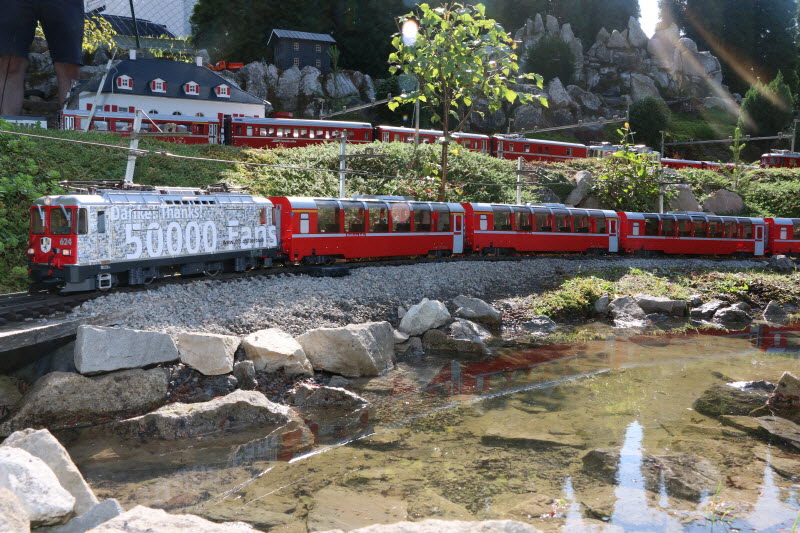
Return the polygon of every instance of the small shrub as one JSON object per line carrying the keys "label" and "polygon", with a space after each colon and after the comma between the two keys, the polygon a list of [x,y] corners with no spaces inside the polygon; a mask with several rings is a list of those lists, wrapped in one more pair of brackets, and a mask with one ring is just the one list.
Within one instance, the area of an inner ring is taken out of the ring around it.
{"label": "small shrub", "polygon": [[558,37],[544,37],[527,50],[524,61],[524,68],[526,73],[539,73],[546,82],[558,77],[565,87],[573,82],[575,69],[575,58],[567,43]]}
{"label": "small shrub", "polygon": [[652,147],[660,147],[661,137],[660,131],[666,131],[671,122],[671,112],[663,100],[651,97],[648,97],[633,103],[630,107],[630,123],[634,133],[637,142],[646,144]]}

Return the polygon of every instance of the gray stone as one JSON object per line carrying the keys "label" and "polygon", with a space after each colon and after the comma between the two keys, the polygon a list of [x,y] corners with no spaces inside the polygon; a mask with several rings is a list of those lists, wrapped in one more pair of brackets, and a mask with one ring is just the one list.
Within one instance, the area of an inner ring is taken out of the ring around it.
{"label": "gray stone", "polygon": [[790,258],[784,255],[775,255],[769,258],[768,266],[770,269],[779,272],[786,273],[793,272],[797,267],[795,262]]}
{"label": "gray stone", "polygon": [[588,111],[594,113],[598,112],[602,107],[602,101],[600,97],[588,91],[586,91],[575,85],[570,85],[565,88],[572,99],[584,112]]}
{"label": "gray stone", "polygon": [[252,333],[243,339],[242,344],[248,359],[252,360],[257,371],[274,372],[282,368],[287,375],[312,375],[313,371],[311,363],[308,358],[306,353],[300,343],[288,333],[278,328],[269,328]]}
{"label": "gray stone", "polygon": [[262,62],[252,62],[247,64],[236,73],[236,77],[240,87],[252,95],[264,100],[268,100],[268,90],[266,78],[266,73],[267,65]]}
{"label": "gray stone", "polygon": [[72,516],[75,499],[70,493],[61,486],[56,476],[50,469],[45,462],[22,449],[11,447],[0,447],[0,489],[7,489],[14,493],[20,501],[33,527],[49,525],[56,525],[64,522]]}
{"label": "gray stone", "polygon": [[696,212],[700,211],[700,205],[690,185],[684,184],[669,185],[669,188],[673,193],[669,200],[670,209],[676,211],[692,211]]}
{"label": "gray stone", "polygon": [[610,300],[610,296],[608,294],[604,294],[599,299],[595,301],[594,308],[596,313],[600,315],[607,315],[609,311]]}
{"label": "gray stone", "polygon": [[542,337],[548,336],[556,330],[558,326],[558,324],[548,317],[544,315],[533,316],[532,319],[521,324],[520,329],[526,333],[533,336]]}
{"label": "gray stone", "polygon": [[646,48],[649,42],[649,38],[642,29],[637,18],[630,16],[628,23],[628,40],[633,47],[642,48]]}
{"label": "gray stone", "polygon": [[218,375],[230,373],[233,369],[234,355],[240,344],[240,339],[235,336],[206,333],[191,333],[186,332],[178,334],[177,341],[181,362],[197,370],[205,375]]}
{"label": "gray stone", "polygon": [[662,99],[653,79],[646,75],[633,72],[635,73],[631,73],[631,97],[635,102],[649,97],[658,99]]}
{"label": "gray stone", "polygon": [[748,313],[740,309],[733,307],[728,307],[719,310],[715,313],[713,319],[715,323],[727,329],[740,329],[749,324],[752,320]]}
{"label": "gray stone", "polygon": [[515,130],[522,130],[546,127],[548,123],[545,118],[544,110],[539,106],[528,104],[518,106],[513,113],[514,122],[513,125]]}
{"label": "gray stone", "polygon": [[395,345],[395,350],[396,354],[401,355],[424,355],[424,350],[422,341],[420,337],[411,337],[409,340],[403,343]]}
{"label": "gray stone", "polygon": [[269,64],[266,69],[265,78],[267,85],[268,94],[271,99],[277,99],[277,93],[280,77],[280,73],[278,69],[274,64]]}
{"label": "gray stone", "polygon": [[237,381],[238,387],[243,390],[254,390],[257,386],[257,382],[254,363],[249,360],[241,361],[234,364],[233,374]]}
{"label": "gray stone", "polygon": [[324,84],[325,91],[330,97],[335,99],[359,96],[359,91],[348,76],[344,73],[339,73],[338,76],[331,73],[326,76]]}
{"label": "gray stone", "polygon": [[772,383],[764,382],[736,382],[715,385],[708,389],[695,401],[693,408],[699,413],[712,417],[718,417],[723,415],[736,416],[746,416],[755,410],[765,405],[775,387]]}
{"label": "gray stone", "polygon": [[594,177],[591,172],[584,170],[576,172],[573,178],[577,186],[570,193],[565,200],[565,204],[572,206],[576,206],[588,196],[591,191],[594,184]]}
{"label": "gray stone", "polygon": [[72,519],[64,525],[38,529],[36,533],[84,533],[106,522],[123,513],[124,509],[116,499],[108,499],[96,504],[86,512]]}
{"label": "gray stone", "polygon": [[132,509],[119,515],[104,523],[92,529],[89,533],[179,533],[183,532],[190,533],[254,533],[253,529],[246,524],[240,522],[228,523],[215,523],[193,515],[185,514],[170,514],[160,509],[154,509],[141,506],[137,506]]}
{"label": "gray stone", "polygon": [[303,97],[308,98],[313,98],[322,97],[324,93],[321,80],[322,79],[322,75],[319,69],[311,66],[306,66],[301,70],[302,77],[300,83],[300,90]]}
{"label": "gray stone", "polygon": [[440,301],[424,298],[420,303],[412,306],[403,317],[398,328],[401,331],[413,336],[420,335],[431,329],[437,328],[447,323],[451,318],[450,314],[444,304]]}
{"label": "gray stone", "polygon": [[348,377],[377,376],[393,368],[394,344],[393,327],[387,322],[374,322],[362,324],[354,324],[340,328],[322,328],[310,331],[296,338],[314,368],[344,375]]}
{"label": "gray stone", "polygon": [[547,86],[548,99],[548,103],[551,110],[561,109],[573,107],[575,104],[558,78],[554,78]]}
{"label": "gray stone", "polygon": [[22,503],[15,493],[5,488],[0,488],[0,531],[8,533],[30,533],[30,527],[28,515]]}
{"label": "gray stone", "polygon": [[542,35],[545,31],[545,27],[543,19],[540,13],[537,13],[534,18],[533,27],[533,35]]}
{"label": "gray stone", "polygon": [[327,386],[318,386],[305,383],[301,383],[288,394],[288,402],[292,405],[298,408],[307,408],[334,407],[342,409],[351,410],[361,409],[370,405],[370,402],[354,393],[342,388]]}
{"label": "gray stone", "polygon": [[85,65],[80,67],[79,72],[79,78],[82,80],[89,80],[101,77],[105,69],[105,65],[100,66],[92,65]]}
{"label": "gray stone", "polygon": [[22,395],[19,391],[15,379],[9,376],[4,375],[0,375],[0,420],[2,420],[8,412],[12,410],[18,403],[22,397]]}
{"label": "gray stone", "polygon": [[763,318],[767,321],[772,323],[785,324],[789,318],[787,313],[781,305],[774,301],[770,301],[763,312]]}
{"label": "gray stone", "polygon": [[624,49],[629,48],[629,44],[627,40],[618,30],[614,29],[606,43],[606,47],[610,49]]}
{"label": "gray stone", "polygon": [[31,44],[30,48],[30,52],[35,53],[43,54],[49,51],[49,47],[47,42],[45,38],[37,36],[35,36]]}
{"label": "gray stone", "polygon": [[636,294],[634,298],[641,309],[647,314],[656,313],[671,316],[683,316],[686,314],[687,306],[685,301],[663,297],[655,297],[650,295]]}
{"label": "gray stone", "polygon": [[463,295],[460,295],[453,300],[453,304],[457,306],[455,313],[456,316],[488,325],[491,327],[499,327],[502,322],[502,313],[481,299],[468,297]]}
{"label": "gray stone", "polygon": [[83,325],[78,328],[75,349],[75,365],[80,374],[91,374],[133,368],[174,361],[179,358],[178,349],[169,334],[153,331],[143,331],[130,329]]}
{"label": "gray stone", "polygon": [[696,54],[698,53],[698,49],[696,43],[691,39],[687,37],[683,37],[678,40],[678,45],[680,49]]}
{"label": "gray stone", "polygon": [[480,325],[464,319],[457,319],[446,328],[429,330],[422,338],[423,345],[426,349],[444,352],[457,352],[461,354],[486,355],[490,352],[486,342],[491,337],[491,333]]}
{"label": "gray stone", "polygon": [[552,123],[556,126],[561,126],[565,125],[574,124],[575,120],[573,113],[568,109],[559,109],[551,112],[551,117]]}
{"label": "gray stone", "polygon": [[61,486],[69,492],[74,498],[74,512],[78,515],[85,513],[99,502],[97,498],[71,459],[67,451],[48,430],[25,429],[12,434],[4,441],[0,447],[9,447],[21,449],[42,460],[52,471],[56,476]]}
{"label": "gray stone", "polygon": [[702,203],[703,211],[718,215],[739,215],[744,209],[744,203],[741,197],[737,194],[727,190],[721,189],[711,194]]}
{"label": "gray stone", "polygon": [[234,431],[242,431],[257,428],[265,433],[287,433],[299,431],[296,452],[311,445],[313,438],[301,417],[289,407],[271,402],[261,392],[237,390],[225,396],[206,402],[188,404],[176,403],[166,405],[153,412],[113,424],[112,429],[115,434],[130,438],[152,439],[169,441]]}
{"label": "gray stone", "polygon": [[610,37],[612,35],[605,29],[607,28],[603,27],[598,31],[598,33],[595,40],[597,43],[606,43]]}
{"label": "gray stone", "polygon": [[756,419],[757,423],[774,438],[782,442],[793,446],[800,450],[800,425],[783,418],[772,416],[765,416]]}
{"label": "gray stone", "polygon": [[565,23],[561,28],[560,33],[560,37],[564,42],[568,44],[572,42],[576,38],[569,23]]}
{"label": "gray stone", "polygon": [[394,343],[396,344],[400,344],[405,342],[409,340],[410,336],[406,333],[396,330],[393,331]]}
{"label": "gray stone", "polygon": [[38,380],[22,400],[16,413],[0,427],[0,436],[6,436],[19,429],[47,427],[53,429],[68,427],[77,423],[89,423],[122,415],[133,415],[149,411],[166,401],[168,386],[168,374],[164,369],[156,368],[147,371],[139,369],[123,371],[97,377],[85,377],[78,374],[57,372],[51,373]]}
{"label": "gray stone", "polygon": [[285,111],[293,111],[298,109],[300,89],[300,83],[302,76],[299,68],[294,66],[282,72],[278,80],[274,99],[273,103],[277,109]]}
{"label": "gray stone", "polygon": [[789,372],[784,372],[780,380],[768,402],[771,414],[776,414],[782,417],[790,420],[796,423],[800,423],[800,380]]}
{"label": "gray stone", "polygon": [[635,319],[644,319],[646,314],[639,305],[635,298],[629,296],[617,298],[610,302],[609,309],[613,317],[616,318],[629,317]]}
{"label": "gray stone", "polygon": [[690,318],[698,320],[709,320],[713,318],[716,312],[725,306],[725,302],[718,300],[713,300],[696,308],[695,308],[690,311]]}
{"label": "gray stone", "polygon": [[551,36],[555,36],[559,34],[559,23],[556,17],[548,14],[546,17],[546,30],[547,34]]}

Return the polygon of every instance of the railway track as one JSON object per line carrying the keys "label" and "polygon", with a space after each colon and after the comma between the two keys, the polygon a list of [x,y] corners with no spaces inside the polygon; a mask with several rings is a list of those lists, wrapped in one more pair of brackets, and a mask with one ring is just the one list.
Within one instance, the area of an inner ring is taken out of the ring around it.
{"label": "railway track", "polygon": [[[601,258],[612,261],[627,259],[631,256],[603,255],[589,256],[585,255],[540,254],[516,256],[481,256],[397,259],[378,261],[359,261],[322,266],[301,265],[293,266],[279,266],[257,269],[241,273],[226,273],[213,276],[169,276],[158,280],[148,285],[116,288],[111,292],[133,292],[144,291],[172,284],[185,284],[203,280],[216,281],[226,281],[254,277],[266,277],[284,275],[339,276],[346,275],[348,270],[367,267],[390,266],[403,266],[432,263],[443,263],[473,261],[503,262],[508,261],[526,261],[550,257],[578,261],[593,258]],[[88,301],[110,293],[102,291],[66,295],[17,293],[0,294],[0,327],[17,322],[46,317],[61,312],[68,312]],[[722,262],[731,258],[718,258]]]}

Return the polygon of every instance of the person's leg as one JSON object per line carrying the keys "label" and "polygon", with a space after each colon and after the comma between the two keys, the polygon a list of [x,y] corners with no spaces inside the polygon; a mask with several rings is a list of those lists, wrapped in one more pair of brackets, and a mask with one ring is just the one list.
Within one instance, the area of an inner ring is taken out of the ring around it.
{"label": "person's leg", "polygon": [[0,115],[20,115],[22,109],[24,94],[24,80],[26,68],[28,64],[27,58],[22,57],[5,55],[0,57]]}
{"label": "person's leg", "polygon": [[3,13],[0,17],[0,115],[19,115],[21,112],[24,94],[24,78],[29,48],[34,36],[36,21],[32,4],[32,0],[3,0]]}
{"label": "person's leg", "polygon": [[46,37],[58,82],[58,90],[59,104],[63,105],[71,86],[71,80],[79,78],[79,69],[82,62],[82,45],[84,26],[84,7],[83,0],[37,0],[38,8],[37,13]]}

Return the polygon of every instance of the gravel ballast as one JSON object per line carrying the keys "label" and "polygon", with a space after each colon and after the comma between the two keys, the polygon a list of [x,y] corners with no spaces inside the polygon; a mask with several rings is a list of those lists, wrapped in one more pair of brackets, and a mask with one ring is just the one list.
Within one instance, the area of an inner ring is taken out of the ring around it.
{"label": "gravel ballast", "polygon": [[536,258],[519,261],[472,261],[358,268],[352,269],[351,276],[336,278],[316,278],[303,275],[259,276],[230,281],[200,280],[194,283],[168,285],[147,291],[110,294],[85,303],[72,314],[79,316],[97,315],[124,310],[126,315],[119,321],[119,326],[168,332],[193,331],[240,335],[271,327],[279,327],[295,335],[320,327],[335,327],[376,320],[395,320],[397,306],[417,303],[423,298],[449,300],[461,294],[490,300],[531,295],[551,287],[556,281],[569,274],[615,267],[648,269],[661,268],[680,270],[713,269],[722,270],[762,267],[764,262],[749,260],[606,258]]}

